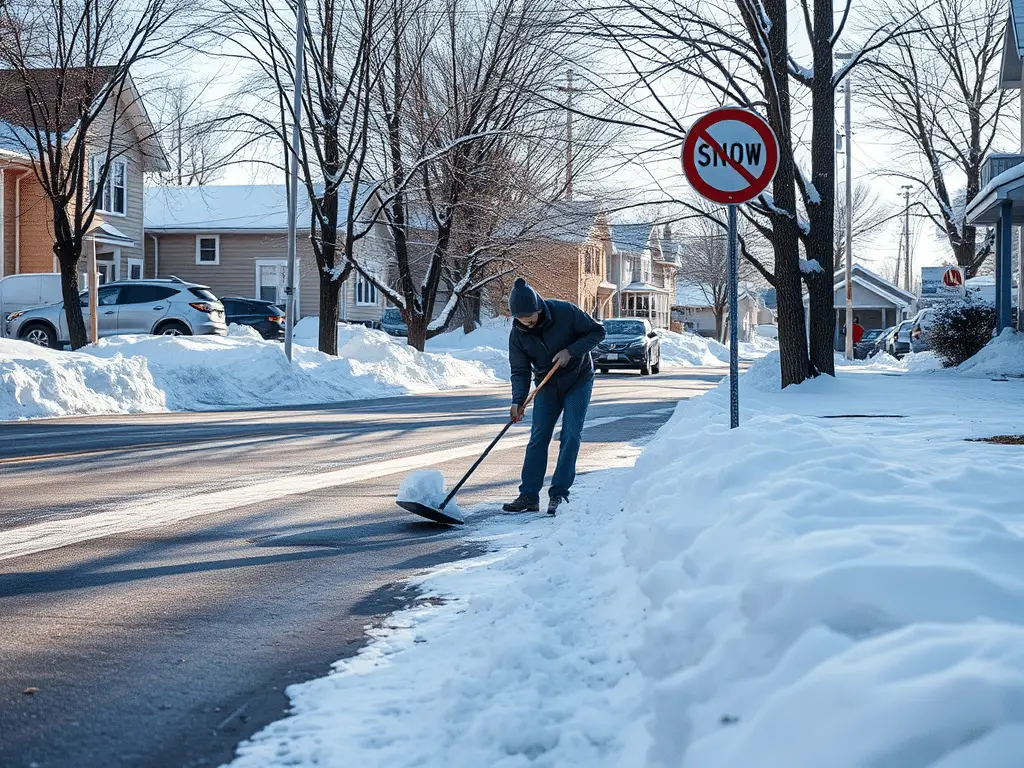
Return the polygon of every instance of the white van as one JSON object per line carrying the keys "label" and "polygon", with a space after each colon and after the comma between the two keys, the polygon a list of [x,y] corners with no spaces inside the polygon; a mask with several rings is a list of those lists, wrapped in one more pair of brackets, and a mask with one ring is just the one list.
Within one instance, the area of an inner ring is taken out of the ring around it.
{"label": "white van", "polygon": [[0,279],[0,338],[5,334],[7,316],[16,311],[62,302],[61,277],[60,273],[28,273],[8,276]]}

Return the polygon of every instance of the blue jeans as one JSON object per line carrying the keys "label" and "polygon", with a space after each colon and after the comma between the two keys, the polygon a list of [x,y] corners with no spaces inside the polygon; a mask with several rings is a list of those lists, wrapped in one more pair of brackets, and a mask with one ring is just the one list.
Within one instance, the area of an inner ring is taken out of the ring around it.
{"label": "blue jeans", "polygon": [[519,492],[537,500],[544,481],[548,458],[548,451],[556,423],[561,414],[562,421],[558,459],[549,492],[549,497],[560,496],[567,499],[576,474],[576,464],[581,442],[581,437],[594,383],[594,376],[589,376],[560,396],[556,387],[542,389],[534,399],[531,436],[526,450]]}

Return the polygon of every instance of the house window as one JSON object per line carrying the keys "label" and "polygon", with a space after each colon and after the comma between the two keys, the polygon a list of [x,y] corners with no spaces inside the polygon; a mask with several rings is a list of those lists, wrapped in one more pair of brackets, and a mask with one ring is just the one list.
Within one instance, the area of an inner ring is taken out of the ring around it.
{"label": "house window", "polygon": [[102,213],[118,215],[126,215],[127,179],[127,162],[124,158],[111,161],[102,190],[97,194],[96,183],[102,174],[107,161],[105,155],[93,155],[90,159],[90,167],[89,172],[90,182],[89,189],[91,198],[95,200],[96,210]]}
{"label": "house window", "polygon": [[128,261],[128,280],[141,280],[143,277],[143,259],[129,258]]}
{"label": "house window", "polygon": [[356,281],[356,305],[376,305],[378,302],[378,295],[376,285],[361,273],[357,272]]}
{"label": "house window", "polygon": [[196,265],[219,265],[220,258],[219,239],[219,235],[196,236]]}

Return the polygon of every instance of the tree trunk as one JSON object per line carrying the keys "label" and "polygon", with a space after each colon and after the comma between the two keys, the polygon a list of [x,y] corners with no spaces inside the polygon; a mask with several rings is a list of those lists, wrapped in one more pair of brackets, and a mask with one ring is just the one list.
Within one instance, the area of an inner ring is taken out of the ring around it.
{"label": "tree trunk", "polygon": [[724,343],[726,328],[724,319],[725,313],[725,307],[713,311],[715,319],[715,338],[720,343]]}
{"label": "tree trunk", "polygon": [[320,287],[318,349],[324,353],[334,356],[338,355],[338,340],[337,325],[339,318],[339,295],[342,283],[332,278],[330,274],[322,270],[318,270]]}
{"label": "tree trunk", "polygon": [[425,342],[427,338],[427,325],[430,321],[423,317],[410,312],[407,320],[408,332],[407,341],[408,345],[420,352],[425,351]]}
{"label": "tree trunk", "polygon": [[61,276],[62,294],[66,319],[68,325],[71,347],[76,350],[85,346],[89,343],[89,336],[85,325],[79,297],[80,290],[78,274],[78,267],[79,259],[72,254],[64,252],[57,253]]}
{"label": "tree trunk", "polygon": [[[803,308],[798,229],[795,218],[777,214],[773,219],[773,240],[778,308],[781,383],[783,387],[800,383],[807,378],[810,370]],[[763,73],[765,92],[770,94],[767,117],[776,135],[784,142],[792,142],[789,82],[787,77],[775,78],[774,73],[787,73],[789,51],[787,5],[786,0],[765,0],[764,5],[770,24],[768,32],[768,50],[770,65]],[[781,151],[778,171],[774,177],[772,189],[775,203],[781,210],[796,214],[795,160],[789,151]]]}
{"label": "tree trunk", "polygon": [[835,376],[834,360],[835,318],[833,281],[829,276],[832,272],[815,272],[805,275],[808,292],[809,304],[808,311],[810,320],[809,329],[810,361],[816,372]]}

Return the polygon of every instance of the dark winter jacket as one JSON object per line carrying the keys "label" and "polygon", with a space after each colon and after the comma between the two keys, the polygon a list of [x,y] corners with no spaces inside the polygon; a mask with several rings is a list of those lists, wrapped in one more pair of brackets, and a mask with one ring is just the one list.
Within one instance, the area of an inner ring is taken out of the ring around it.
{"label": "dark winter jacket", "polygon": [[594,367],[591,352],[605,337],[605,327],[570,302],[555,300],[542,300],[542,318],[532,330],[515,319],[509,338],[509,355],[511,371],[512,403],[521,405],[529,395],[531,372],[535,383],[539,383],[551,368],[553,356],[563,349],[569,350],[571,361],[556,372],[546,387],[555,386],[561,396],[582,379],[593,377]]}

